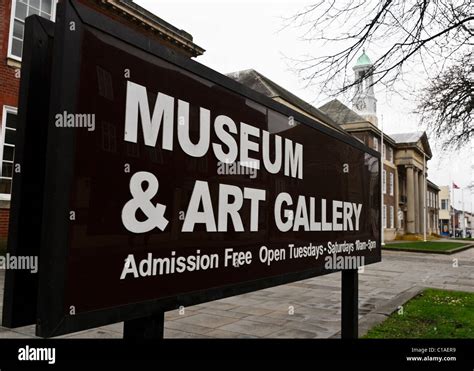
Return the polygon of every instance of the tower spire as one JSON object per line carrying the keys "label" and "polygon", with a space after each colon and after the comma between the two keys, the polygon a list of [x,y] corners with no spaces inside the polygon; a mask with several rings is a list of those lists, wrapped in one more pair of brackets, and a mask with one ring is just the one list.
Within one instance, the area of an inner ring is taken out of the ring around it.
{"label": "tower spire", "polygon": [[373,64],[366,53],[364,48],[362,53],[357,60],[353,68],[356,82],[355,87],[355,93],[352,102],[352,109],[368,121],[377,126],[378,123],[376,109],[376,101],[373,84]]}

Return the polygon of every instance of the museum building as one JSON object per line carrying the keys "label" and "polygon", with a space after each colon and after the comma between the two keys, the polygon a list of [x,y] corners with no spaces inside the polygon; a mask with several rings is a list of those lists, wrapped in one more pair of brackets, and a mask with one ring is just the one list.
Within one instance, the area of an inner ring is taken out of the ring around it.
{"label": "museum building", "polygon": [[[382,181],[382,189],[384,202],[382,213],[385,240],[393,240],[398,235],[409,234],[423,234],[424,224],[423,210],[426,209],[426,234],[439,234],[439,188],[432,182],[428,180],[428,161],[433,158],[426,132],[416,132],[393,134],[383,133],[383,144],[381,130],[378,125],[377,102],[374,91],[372,77],[373,65],[365,51],[358,59],[353,69],[355,81],[360,81],[356,86],[351,108],[335,99],[317,108],[304,101],[258,72],[252,69],[230,73],[228,76],[257,91],[318,121],[323,120],[337,131],[341,129],[377,151],[382,151],[384,161]],[[422,202],[426,193],[426,203]],[[321,113],[327,117],[322,118]]]}

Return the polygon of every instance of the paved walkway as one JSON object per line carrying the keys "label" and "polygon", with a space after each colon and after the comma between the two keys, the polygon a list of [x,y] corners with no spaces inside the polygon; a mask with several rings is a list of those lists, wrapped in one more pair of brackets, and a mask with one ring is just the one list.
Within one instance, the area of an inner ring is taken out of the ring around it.
{"label": "paved walkway", "polygon": [[[176,311],[166,313],[165,328],[165,337],[170,338],[323,338],[336,337],[340,329],[340,272],[329,275],[310,279],[186,308],[183,315]],[[442,255],[392,251],[383,251],[383,262],[365,267],[365,272],[359,275],[360,307],[360,319],[364,319],[369,312],[385,304],[403,292],[417,286],[449,289],[474,292],[474,248],[451,255]],[[64,336],[68,338],[122,338],[122,324],[115,324]],[[0,338],[17,338],[34,337],[34,325],[12,330],[0,327]],[[0,274],[0,286],[3,287],[4,275]],[[0,292],[3,297],[3,288]]]}

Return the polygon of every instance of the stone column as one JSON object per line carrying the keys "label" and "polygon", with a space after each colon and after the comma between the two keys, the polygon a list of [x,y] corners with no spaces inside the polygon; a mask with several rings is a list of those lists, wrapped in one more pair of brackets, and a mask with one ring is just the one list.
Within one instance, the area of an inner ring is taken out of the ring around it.
{"label": "stone column", "polygon": [[414,171],[413,167],[409,166],[410,167],[406,167],[406,178],[407,200],[407,209],[406,230],[407,233],[415,233],[415,200],[414,175]]}
{"label": "stone column", "polygon": [[425,198],[424,190],[424,186],[423,171],[418,172],[418,186],[419,198],[418,196],[419,204],[419,234],[423,234],[425,226],[424,225],[424,214],[426,211],[423,206],[424,206],[424,196]]}
{"label": "stone column", "polygon": [[414,215],[415,233],[420,233],[419,212],[420,214],[419,205],[419,182],[418,169],[414,168]]}
{"label": "stone column", "polygon": [[436,232],[434,233],[440,234],[439,225],[439,198],[438,200],[439,193],[436,192],[435,195],[435,228]]}
{"label": "stone column", "polygon": [[440,222],[439,217],[439,209],[437,209],[436,212],[435,223],[436,221],[436,233],[439,235],[441,232],[439,222]]}

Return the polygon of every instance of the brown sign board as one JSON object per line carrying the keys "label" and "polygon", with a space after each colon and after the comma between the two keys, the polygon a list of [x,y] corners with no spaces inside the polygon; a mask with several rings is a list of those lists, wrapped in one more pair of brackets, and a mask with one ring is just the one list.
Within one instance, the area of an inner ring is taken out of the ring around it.
{"label": "brown sign board", "polygon": [[50,108],[47,126],[47,140],[40,258],[37,327],[38,336],[51,336],[148,315],[156,312],[199,303],[346,269],[350,261],[366,265],[380,261],[380,155],[348,135],[325,124],[326,118],[312,119],[264,96],[196,62],[181,57],[139,34],[73,1],[66,1],[59,5],[52,58]]}

